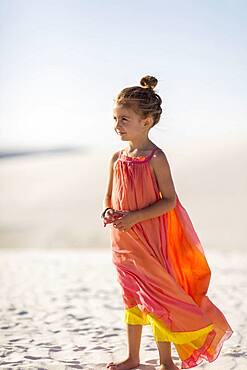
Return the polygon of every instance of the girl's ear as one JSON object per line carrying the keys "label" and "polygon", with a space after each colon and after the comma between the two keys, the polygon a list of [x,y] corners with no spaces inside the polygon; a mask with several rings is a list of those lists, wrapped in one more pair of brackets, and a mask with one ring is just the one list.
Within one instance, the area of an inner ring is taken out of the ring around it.
{"label": "girl's ear", "polygon": [[147,127],[152,127],[153,123],[153,120],[151,116],[149,116],[145,119],[144,124],[144,126]]}

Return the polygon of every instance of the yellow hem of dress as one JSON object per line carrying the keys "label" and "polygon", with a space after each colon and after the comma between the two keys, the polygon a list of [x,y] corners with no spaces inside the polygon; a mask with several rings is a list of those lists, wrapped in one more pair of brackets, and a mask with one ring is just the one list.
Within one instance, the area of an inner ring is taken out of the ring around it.
{"label": "yellow hem of dress", "polygon": [[178,344],[188,343],[208,333],[214,329],[214,325],[212,324],[204,328],[200,329],[196,331],[188,332],[172,332],[164,325],[163,321],[159,320],[151,313],[147,314],[143,313],[138,307],[138,305],[125,310],[124,315],[124,323],[132,325],[151,325],[156,343],[158,341],[163,341],[172,342]]}

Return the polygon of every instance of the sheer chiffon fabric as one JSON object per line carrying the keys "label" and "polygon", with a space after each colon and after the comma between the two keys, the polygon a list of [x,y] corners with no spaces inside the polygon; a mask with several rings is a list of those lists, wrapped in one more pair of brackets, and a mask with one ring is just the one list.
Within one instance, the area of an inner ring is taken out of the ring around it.
{"label": "sheer chiffon fabric", "polygon": [[[205,256],[203,248],[195,231],[189,216],[176,194],[176,206],[171,210],[157,217],[137,223],[127,231],[123,232],[111,226],[112,260],[116,268],[118,280],[121,286],[124,308],[124,322],[130,324],[151,325],[155,340],[173,342],[181,360],[183,369],[187,369],[200,364],[204,358],[208,363],[213,361],[218,357],[224,341],[230,337],[233,332],[222,312],[213,303],[206,295],[211,277],[211,272]],[[155,146],[149,156],[130,157],[120,151],[114,170],[112,198],[112,207],[117,210],[125,210],[132,211],[146,207],[162,198],[156,179],[149,162],[156,150],[162,150]]]}

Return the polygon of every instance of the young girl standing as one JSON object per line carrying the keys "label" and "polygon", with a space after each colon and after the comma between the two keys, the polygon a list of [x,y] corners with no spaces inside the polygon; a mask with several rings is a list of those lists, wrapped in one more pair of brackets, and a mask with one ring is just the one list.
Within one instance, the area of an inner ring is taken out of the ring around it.
{"label": "young girl standing", "polygon": [[139,355],[142,325],[151,325],[159,353],[160,363],[159,370],[174,370],[179,368],[173,363],[171,355],[171,342],[173,342],[182,362],[182,369],[191,368],[201,363],[203,359],[211,363],[218,357],[224,341],[230,337],[233,332],[223,314],[206,295],[210,281],[211,273],[204,252],[188,214],[180,202],[175,190],[168,161],[165,153],[148,138],[149,131],[159,120],[162,112],[160,96],[154,91],[157,81],[156,77],[146,76],[140,80],[141,86],[125,87],[116,97],[113,112],[116,133],[128,144],[126,148],[113,154],[109,164],[108,186],[104,200],[104,211],[101,215],[104,221],[104,226],[111,224],[112,259],[117,271],[118,280],[121,286],[124,306],[124,321],[127,325],[128,357],[120,362],[107,364],[106,368],[110,370],[124,370],[136,368],[140,362]]}

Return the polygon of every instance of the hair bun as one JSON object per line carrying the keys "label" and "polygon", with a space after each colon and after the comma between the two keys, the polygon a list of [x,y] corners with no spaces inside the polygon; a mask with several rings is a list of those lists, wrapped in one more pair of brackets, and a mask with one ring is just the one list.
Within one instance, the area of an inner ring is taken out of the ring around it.
{"label": "hair bun", "polygon": [[147,75],[143,77],[142,77],[140,81],[141,86],[143,86],[145,88],[149,88],[154,89],[158,82],[158,81],[155,77]]}

